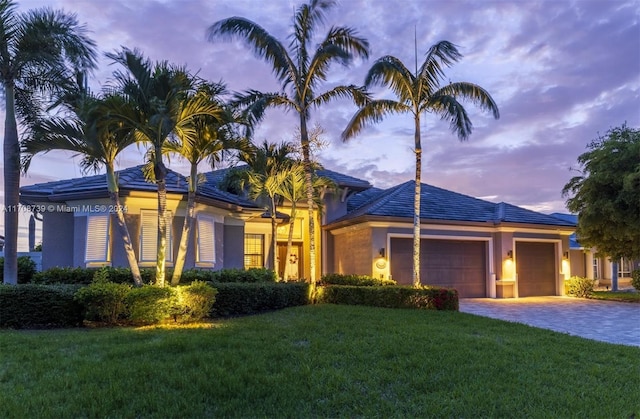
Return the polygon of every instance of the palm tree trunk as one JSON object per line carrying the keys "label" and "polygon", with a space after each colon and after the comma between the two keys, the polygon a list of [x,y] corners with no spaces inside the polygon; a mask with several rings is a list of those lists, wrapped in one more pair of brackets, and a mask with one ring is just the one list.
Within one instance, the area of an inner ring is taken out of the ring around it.
{"label": "palm tree trunk", "polygon": [[271,207],[270,211],[271,215],[272,241],[272,261],[273,267],[277,280],[280,280],[279,271],[278,261],[277,238],[277,219],[276,212],[275,197],[271,196]]}
{"label": "palm tree trunk", "polygon": [[197,185],[197,165],[193,164],[192,163],[189,184],[187,206],[177,257],[174,265],[174,269],[171,281],[171,286],[177,286],[180,281],[185,262],[188,245],[191,239],[193,223],[195,216],[195,197]]}
{"label": "palm tree trunk", "polygon": [[20,153],[16,118],[15,113],[15,88],[13,82],[6,80],[4,84],[5,92],[5,124],[3,150],[4,156],[4,270],[4,283],[17,285],[17,250],[20,173]]}
{"label": "palm tree trunk", "polygon": [[119,189],[113,166],[107,165],[107,184],[111,201],[115,209],[116,219],[116,224],[120,235],[123,242],[126,255],[130,268],[135,286],[139,287],[143,285],[135,253],[133,248],[131,239],[124,217],[119,198]]}
{"label": "palm tree trunk", "polygon": [[301,142],[303,158],[303,164],[305,175],[305,184],[309,221],[309,248],[310,270],[310,276],[309,278],[312,296],[315,294],[316,282],[316,260],[315,256],[316,252],[315,241],[315,224],[313,183],[312,180],[312,167],[310,157],[310,147],[306,122],[306,115],[302,111],[300,114],[300,124]]}
{"label": "palm tree trunk", "polygon": [[415,182],[414,205],[413,239],[413,283],[414,287],[419,287],[421,283],[420,274],[420,236],[421,228],[420,224],[421,188],[421,180],[422,152],[421,145],[420,122],[419,114],[417,114],[415,118],[415,145],[416,163]]}
{"label": "palm tree trunk", "polygon": [[296,203],[292,201],[292,206],[290,216],[290,222],[288,234],[286,256],[285,260],[284,279],[287,280],[286,274],[291,268],[292,262],[291,264],[290,258],[292,250],[292,243],[294,227],[295,223],[296,212]]}
{"label": "palm tree trunk", "polygon": [[[157,243],[156,279],[156,285],[164,288],[165,282],[166,250],[166,174],[167,170],[162,161],[157,161],[154,167],[158,196],[158,220]],[[161,155],[158,150],[159,157],[161,160]]]}

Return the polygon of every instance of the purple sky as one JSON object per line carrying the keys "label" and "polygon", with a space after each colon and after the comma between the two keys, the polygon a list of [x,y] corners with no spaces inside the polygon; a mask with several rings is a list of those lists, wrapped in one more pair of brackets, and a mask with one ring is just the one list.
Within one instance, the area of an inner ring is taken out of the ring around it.
{"label": "purple sky", "polygon": [[[414,67],[414,27],[417,31],[419,62],[432,44],[443,39],[457,44],[464,58],[445,72],[449,80],[473,82],[485,88],[498,104],[502,118],[497,121],[466,103],[475,130],[467,142],[462,143],[448,130],[448,123],[431,114],[422,118],[423,182],[496,202],[502,201],[543,212],[566,211],[560,190],[575,172],[569,171],[591,140],[626,121],[632,127],[640,127],[640,2],[636,0],[514,1],[408,0],[341,0],[328,16],[329,25],[350,25],[371,43],[371,56],[367,62],[356,61],[350,68],[332,67],[329,84],[362,84],[365,74],[376,58],[393,54],[410,68]],[[248,17],[285,42],[298,1],[278,0],[28,0],[20,2],[20,10],[49,6],[77,14],[79,21],[86,23],[101,52],[111,52],[122,46],[141,49],[147,57],[183,65],[212,81],[224,80],[232,92],[253,88],[269,92],[279,89],[270,68],[239,43],[225,42],[207,43],[204,30],[217,20],[233,16]],[[395,116],[367,129],[345,145],[339,135],[357,108],[346,101],[337,101],[312,113],[311,124],[318,123],[325,129],[324,139],[331,144],[318,155],[325,167],[365,179],[384,189],[414,177],[413,122],[409,115]],[[35,158],[23,185],[80,176],[79,159],[59,152]],[[295,115],[271,110],[256,135],[256,141],[278,142],[292,139],[297,125]],[[93,85],[95,89],[108,80],[114,68],[101,56],[100,66],[94,75]],[[120,169],[141,163],[141,153],[134,148],[119,159]],[[186,164],[173,157],[170,167],[186,175]],[[378,97],[386,93],[382,88],[373,92]],[[26,233],[26,216],[22,226],[21,237]],[[26,250],[26,243],[21,239],[20,250]]]}

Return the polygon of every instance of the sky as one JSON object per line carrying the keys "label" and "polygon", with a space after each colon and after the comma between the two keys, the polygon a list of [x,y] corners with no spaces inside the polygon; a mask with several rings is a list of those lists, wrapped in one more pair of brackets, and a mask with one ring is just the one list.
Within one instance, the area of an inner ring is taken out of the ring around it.
{"label": "sky", "polygon": [[[500,0],[339,0],[327,16],[327,25],[318,32],[318,42],[331,26],[350,26],[370,42],[370,59],[354,61],[350,67],[334,66],[330,71],[326,88],[341,84],[363,84],[368,69],[380,56],[393,55],[412,68],[422,60],[429,47],[442,39],[455,43],[464,57],[445,71],[447,81],[475,82],[491,94],[501,112],[498,120],[463,101],[475,128],[468,141],[462,142],[449,130],[449,123],[432,114],[422,116],[423,182],[494,202],[505,202],[545,213],[566,212],[562,188],[578,171],[577,159],[591,141],[626,122],[630,127],[640,127],[640,0]],[[149,59],[182,65],[211,81],[224,81],[230,91],[256,89],[272,93],[281,89],[269,67],[240,42],[218,41],[212,44],[205,39],[206,28],[220,19],[236,16],[251,19],[286,44],[292,25],[292,16],[300,1],[278,0],[24,0],[18,3],[20,12],[45,6],[76,14],[78,21],[85,24],[100,51],[99,67],[92,76],[91,85],[95,91],[108,82],[115,68],[103,54],[125,47],[140,49]],[[414,178],[413,121],[411,115],[396,115],[367,128],[345,144],[340,136],[357,107],[343,99],[312,111],[310,125],[321,126],[328,146],[317,155],[327,169],[362,178],[383,189]],[[35,158],[27,175],[21,179],[23,185],[83,176],[78,164],[81,158],[57,151]],[[295,114],[270,109],[256,133],[255,141],[283,142],[294,139],[298,121]],[[141,164],[143,153],[134,147],[121,155],[117,169]],[[21,215],[19,250],[26,250],[27,215]],[[169,168],[188,175],[188,164],[172,157]],[[385,88],[371,89],[375,98],[390,97]]]}

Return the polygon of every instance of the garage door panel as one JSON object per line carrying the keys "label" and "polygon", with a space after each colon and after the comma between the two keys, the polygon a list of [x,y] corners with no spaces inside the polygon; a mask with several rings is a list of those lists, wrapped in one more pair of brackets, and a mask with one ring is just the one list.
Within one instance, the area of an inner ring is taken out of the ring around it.
{"label": "garage door panel", "polygon": [[516,242],[516,262],[518,278],[518,293],[520,297],[556,295],[556,282],[555,247],[554,243],[526,242]]}
{"label": "garage door panel", "polygon": [[[486,297],[486,241],[431,240],[421,239],[421,282],[425,284],[453,288],[457,289],[461,297]],[[413,241],[409,238],[391,238],[391,272],[394,279],[400,284],[411,285],[412,265],[412,251]]]}

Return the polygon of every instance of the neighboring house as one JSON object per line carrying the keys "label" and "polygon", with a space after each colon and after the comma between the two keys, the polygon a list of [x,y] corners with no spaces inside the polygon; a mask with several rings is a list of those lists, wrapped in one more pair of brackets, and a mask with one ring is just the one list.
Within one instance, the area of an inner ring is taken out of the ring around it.
{"label": "neighboring house", "polygon": [[[564,281],[570,274],[568,256],[570,235],[575,231],[575,223],[503,203],[492,203],[424,184],[422,188],[421,275],[423,283],[457,288],[462,297],[519,297],[539,295],[563,295]],[[328,170],[317,173],[333,180],[338,189],[328,189],[322,194],[323,208],[316,215],[317,276],[331,272],[369,275],[397,280],[399,284],[410,284],[412,267],[413,180],[385,190],[373,188],[369,182]],[[43,269],[53,266],[127,266],[118,235],[106,233],[110,230],[108,211],[94,212],[93,208],[108,204],[105,175],[21,187],[21,202],[28,205],[51,206],[56,210],[43,212]],[[226,173],[225,169],[207,173],[198,191],[198,216],[203,222],[190,245],[186,266],[213,269],[232,267],[270,266],[270,219],[255,202],[220,190],[217,186]],[[155,185],[145,182],[140,167],[119,171],[122,204],[127,208],[127,220],[134,245],[142,266],[152,266],[155,252],[156,204]],[[298,203],[298,212],[294,224],[294,250],[287,256],[286,251],[290,203],[284,202],[279,208],[278,248],[280,276],[306,278],[310,273],[308,215],[305,201]],[[168,178],[168,206],[172,216],[171,257],[175,257],[186,203],[186,180],[180,175],[171,171]],[[212,223],[213,230],[208,258],[197,258],[199,246]],[[284,272],[286,257],[295,262],[293,271]]]}
{"label": "neighboring house", "polygon": [[[572,275],[574,275],[599,280],[599,285],[610,286],[614,275],[614,265],[609,258],[596,256],[597,249],[593,248],[586,248],[579,243],[575,233],[570,236],[571,270]],[[628,286],[631,282],[631,273],[636,269],[640,269],[640,260],[635,260],[623,258],[617,262],[615,267],[619,286]],[[575,223],[577,225],[578,219],[577,215],[558,213],[550,214],[559,219]]]}

